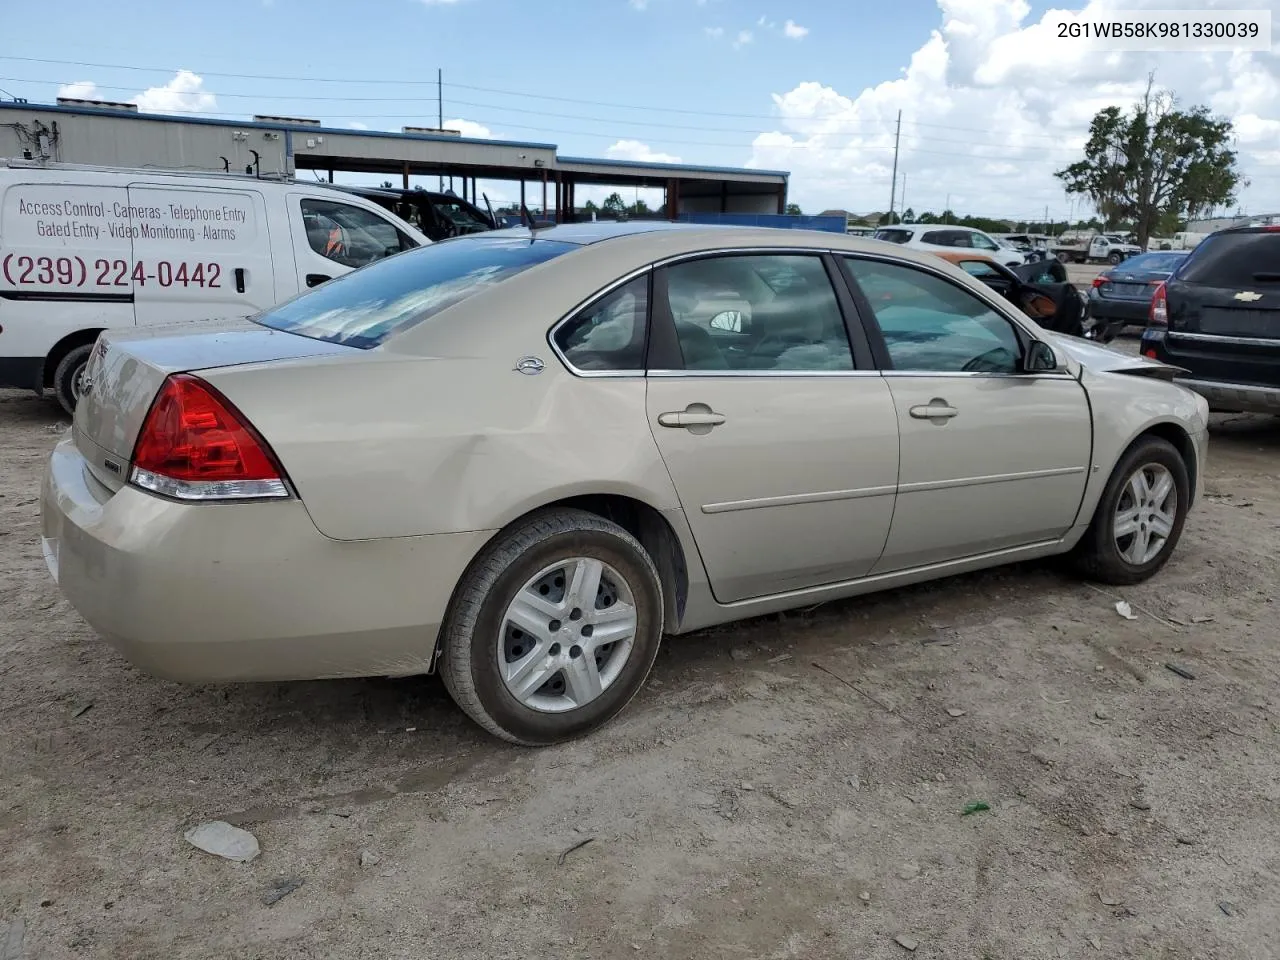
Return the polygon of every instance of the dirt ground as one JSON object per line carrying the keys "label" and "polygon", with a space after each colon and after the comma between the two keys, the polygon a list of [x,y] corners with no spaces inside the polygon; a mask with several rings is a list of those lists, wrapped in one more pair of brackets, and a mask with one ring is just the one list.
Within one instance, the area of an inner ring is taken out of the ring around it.
{"label": "dirt ground", "polygon": [[[1280,631],[1274,598],[1280,578],[1280,419],[1215,418],[1207,497],[1192,514],[1173,562],[1152,582],[1123,592],[1138,619],[1122,619],[1111,596],[1037,563],[755,621],[667,643],[647,689],[618,721],[586,741],[536,752],[493,742],[460,715],[435,679],[186,687],[142,677],[89,631],[49,580],[38,545],[38,476],[63,419],[51,402],[0,392],[0,958],[362,958],[879,958],[914,957],[1031,960],[1060,957],[1275,958],[1280,937]],[[245,826],[259,838],[262,855],[240,866],[195,850],[182,839],[187,827],[214,818]],[[302,884],[270,906],[263,900],[290,880]],[[991,809],[962,815],[977,800]]]}

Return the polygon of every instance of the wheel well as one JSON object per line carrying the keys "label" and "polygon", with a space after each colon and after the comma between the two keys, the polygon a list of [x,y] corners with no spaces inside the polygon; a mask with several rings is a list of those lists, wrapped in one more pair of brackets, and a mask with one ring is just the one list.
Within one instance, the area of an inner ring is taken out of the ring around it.
{"label": "wheel well", "polygon": [[623,495],[602,494],[575,497],[548,504],[541,509],[561,507],[577,508],[597,515],[618,524],[636,537],[654,562],[662,582],[665,605],[664,618],[669,628],[679,623],[682,618],[688,594],[689,581],[685,555],[680,540],[668,522],[658,510],[643,502]]}
{"label": "wheel well", "polygon": [[43,384],[46,388],[53,386],[53,378],[58,365],[67,354],[78,347],[86,345],[92,345],[103,331],[99,329],[91,329],[78,331],[68,335],[53,346],[46,357],[43,373]]}
{"label": "wheel well", "polygon": [[1146,436],[1155,436],[1165,440],[1174,446],[1179,453],[1187,469],[1190,489],[1193,493],[1197,488],[1197,476],[1200,466],[1197,462],[1195,448],[1190,436],[1187,432],[1177,425],[1172,423],[1162,423],[1151,426],[1136,438],[1134,442]]}

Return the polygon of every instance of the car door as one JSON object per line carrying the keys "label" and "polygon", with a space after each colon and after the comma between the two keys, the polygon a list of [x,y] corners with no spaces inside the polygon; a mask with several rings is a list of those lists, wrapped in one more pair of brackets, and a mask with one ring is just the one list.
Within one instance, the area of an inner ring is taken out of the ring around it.
{"label": "car door", "polygon": [[1027,282],[1012,269],[984,259],[963,259],[955,261],[960,268],[1013,304],[1044,329],[1076,336],[1083,334],[1084,300],[1073,284]]}
{"label": "car door", "polygon": [[1091,416],[1082,384],[1065,372],[1022,373],[1022,359],[1029,337],[984,299],[939,271],[912,264],[871,257],[841,258],[860,304],[865,304],[868,334],[894,399],[901,444],[897,505],[885,551],[872,572],[881,573],[947,561],[1058,538],[1074,524],[1084,490],[1092,442]]}
{"label": "car door", "polygon": [[832,259],[818,253],[762,251],[688,259],[656,270],[647,395],[649,424],[679,496],[717,601],[725,603],[853,579],[867,574],[881,555],[892,518],[898,467],[898,426],[892,397],[884,379],[874,370],[865,334],[852,321],[852,302],[846,287],[832,282],[838,268]]}
{"label": "car door", "polygon": [[313,287],[386,256],[415,247],[417,243],[388,219],[365,207],[343,201],[292,193],[289,200],[294,249],[300,289]]}
{"label": "car door", "polygon": [[139,325],[249,316],[276,304],[275,273],[265,200],[258,190],[195,187],[150,183],[135,183],[128,186],[135,318]]}

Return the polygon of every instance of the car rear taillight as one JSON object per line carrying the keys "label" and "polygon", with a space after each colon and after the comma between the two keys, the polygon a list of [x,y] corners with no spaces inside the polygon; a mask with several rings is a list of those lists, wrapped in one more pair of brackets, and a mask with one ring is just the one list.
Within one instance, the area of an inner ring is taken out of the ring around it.
{"label": "car rear taillight", "polygon": [[1168,314],[1166,292],[1166,284],[1162,281],[1155,289],[1149,310],[1148,326],[1156,328],[1168,328]]}
{"label": "car rear taillight", "polygon": [[1092,287],[1096,289],[1110,282],[1109,278],[1099,275],[1100,276],[1095,276],[1092,282]]}
{"label": "car rear taillight", "polygon": [[282,471],[264,440],[226,398],[205,381],[186,374],[168,376],[153,402],[135,444],[130,479],[135,486],[181,500],[205,501],[229,499],[275,498],[291,496]]}

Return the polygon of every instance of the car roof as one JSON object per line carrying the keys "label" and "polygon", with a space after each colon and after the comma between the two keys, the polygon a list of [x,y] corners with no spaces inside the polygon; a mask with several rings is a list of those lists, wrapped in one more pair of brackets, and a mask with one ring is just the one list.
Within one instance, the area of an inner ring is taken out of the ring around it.
{"label": "car roof", "polygon": [[730,251],[736,248],[789,248],[846,251],[852,253],[888,254],[927,265],[938,262],[930,252],[918,251],[871,238],[826,231],[683,223],[666,221],[593,222],[566,224],[530,230],[525,227],[513,227],[442,241],[446,243],[482,240],[486,238],[527,238],[534,242],[546,240],[593,248],[605,247],[638,263],[651,262],[688,253]]}

